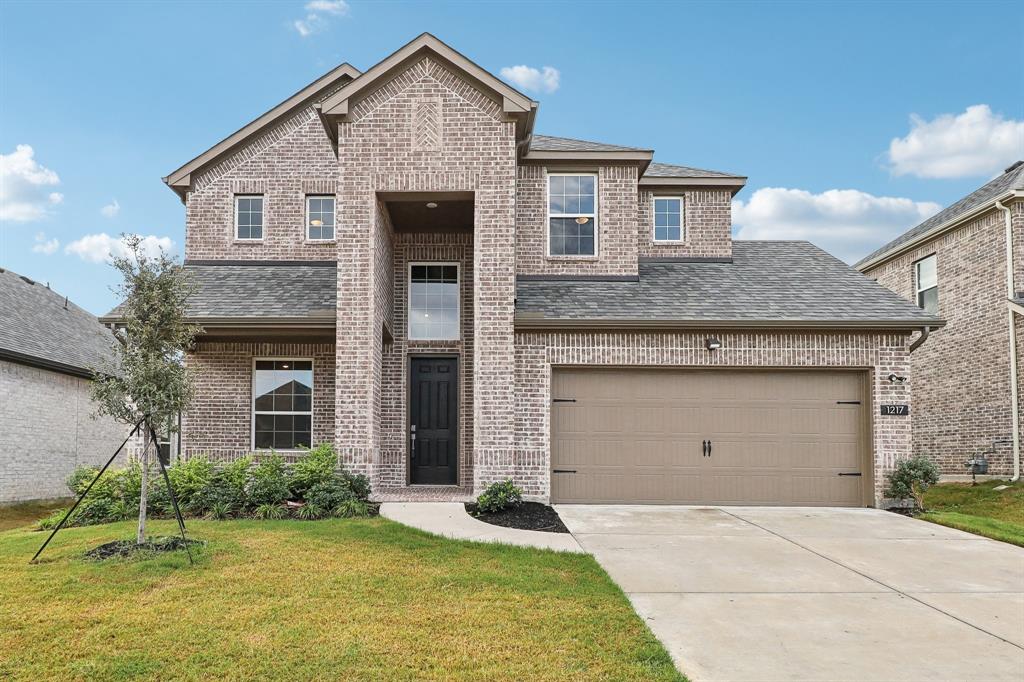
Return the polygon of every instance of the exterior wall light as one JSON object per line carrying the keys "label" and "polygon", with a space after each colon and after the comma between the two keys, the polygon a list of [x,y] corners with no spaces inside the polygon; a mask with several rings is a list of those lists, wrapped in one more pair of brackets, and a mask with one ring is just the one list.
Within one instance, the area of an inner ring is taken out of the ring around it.
{"label": "exterior wall light", "polygon": [[427,202],[426,204],[426,208],[431,209],[435,209],[439,205],[435,202]]}
{"label": "exterior wall light", "polygon": [[900,376],[895,374],[891,374],[887,377],[890,383],[897,384],[905,384],[908,379],[906,376]]}
{"label": "exterior wall light", "polygon": [[708,337],[705,342],[705,346],[707,350],[712,351],[718,350],[722,347],[722,343],[718,338],[714,337]]}

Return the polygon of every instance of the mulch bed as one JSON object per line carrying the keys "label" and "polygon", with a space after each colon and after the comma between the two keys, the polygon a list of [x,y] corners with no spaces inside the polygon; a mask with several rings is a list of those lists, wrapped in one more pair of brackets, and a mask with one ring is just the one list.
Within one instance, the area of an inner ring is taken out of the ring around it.
{"label": "mulch bed", "polygon": [[482,513],[478,511],[476,504],[470,503],[465,504],[466,511],[473,517],[490,524],[505,527],[556,533],[565,533],[569,532],[554,509],[550,506],[535,502],[524,502],[517,506],[497,513]]}
{"label": "mulch bed", "polygon": [[[129,557],[139,553],[164,552],[171,552],[185,549],[186,543],[180,537],[157,537],[148,542],[141,545],[132,540],[113,541],[99,546],[85,553],[86,558],[97,560],[102,560],[117,557]],[[187,545],[192,546],[200,546],[206,544],[202,541],[196,540],[188,540]]]}

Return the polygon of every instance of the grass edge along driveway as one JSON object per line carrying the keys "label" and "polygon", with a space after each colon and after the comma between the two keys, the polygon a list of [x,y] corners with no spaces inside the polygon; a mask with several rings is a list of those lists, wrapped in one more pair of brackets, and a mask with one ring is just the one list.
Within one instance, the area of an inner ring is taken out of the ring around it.
{"label": "grass edge along driveway", "polygon": [[[984,481],[975,486],[965,483],[943,483],[931,487],[925,492],[924,503],[926,512],[919,515],[921,519],[1024,547],[1024,480],[1011,484],[1006,481]],[[1001,485],[1009,485],[1005,490],[994,490]]]}
{"label": "grass edge along driveway", "polygon": [[[106,541],[132,537],[132,522],[62,530],[35,567],[26,563],[46,535],[23,528],[0,533],[0,653],[0,679],[196,679],[203,678],[437,680],[529,679],[534,680],[682,680],[666,651],[632,609],[627,599],[591,556],[446,540],[380,518],[313,521],[189,521],[190,536],[209,542],[192,568],[183,552],[141,559],[92,562],[81,559],[82,552]],[[173,534],[173,522],[153,521],[153,534]]]}

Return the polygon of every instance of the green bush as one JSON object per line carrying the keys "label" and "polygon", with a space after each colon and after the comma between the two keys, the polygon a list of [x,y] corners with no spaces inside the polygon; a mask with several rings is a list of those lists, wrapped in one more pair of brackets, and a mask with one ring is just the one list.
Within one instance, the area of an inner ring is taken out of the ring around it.
{"label": "green bush", "polygon": [[329,481],[335,476],[337,463],[337,456],[332,445],[328,443],[324,443],[308,451],[291,467],[289,485],[292,499],[305,499],[307,491],[318,484]]}
{"label": "green bush", "polygon": [[233,512],[233,507],[228,502],[219,500],[213,502],[208,509],[207,517],[216,520],[224,520],[230,518]]}
{"label": "green bush", "polygon": [[332,475],[331,479],[317,483],[308,490],[305,497],[305,502],[325,510],[333,510],[346,500],[357,499],[347,479],[340,475]]}
{"label": "green bush", "polygon": [[308,502],[296,510],[295,515],[298,518],[302,520],[314,520],[323,518],[326,514],[322,508]]}
{"label": "green bush", "polygon": [[361,518],[369,516],[369,505],[364,501],[354,498],[350,498],[341,502],[333,511],[333,516],[344,518]]}
{"label": "green bush", "polygon": [[286,509],[279,504],[265,503],[257,506],[253,514],[255,518],[263,520],[277,520],[285,518],[287,514]]}
{"label": "green bush", "polygon": [[939,471],[937,466],[929,459],[921,455],[917,455],[908,459],[900,460],[892,471],[886,475],[887,486],[884,492],[887,497],[898,499],[913,499],[917,509],[923,510],[923,497],[925,490],[939,481]]}
{"label": "green bush", "polygon": [[515,485],[511,479],[491,484],[477,497],[477,507],[480,512],[487,513],[499,512],[519,505],[522,501],[522,490]]}
{"label": "green bush", "polygon": [[92,466],[78,466],[69,476],[66,481],[66,485],[74,495],[81,495],[96,476],[100,467]]}
{"label": "green bush", "polygon": [[283,458],[275,452],[268,457],[262,460],[251,470],[247,488],[247,495],[250,503],[258,507],[264,505],[279,505],[288,499],[290,495],[288,470]]}

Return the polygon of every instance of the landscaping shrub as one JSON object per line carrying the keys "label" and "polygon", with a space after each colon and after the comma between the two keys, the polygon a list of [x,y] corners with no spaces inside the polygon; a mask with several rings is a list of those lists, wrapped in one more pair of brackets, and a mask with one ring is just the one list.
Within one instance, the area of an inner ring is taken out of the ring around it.
{"label": "landscaping shrub", "polygon": [[292,499],[306,499],[307,492],[316,485],[329,481],[336,476],[337,456],[331,444],[325,443],[310,450],[291,466],[289,486]]}
{"label": "landscaping shrub", "polygon": [[290,493],[287,467],[282,457],[273,452],[269,457],[262,460],[253,468],[250,474],[247,489],[247,494],[251,503],[258,507],[264,505],[280,505],[289,498]]}
{"label": "landscaping shrub", "polygon": [[939,481],[939,469],[930,459],[920,455],[908,459],[900,460],[892,471],[886,475],[887,486],[884,492],[887,497],[898,499],[913,499],[917,509],[923,510],[923,497],[925,490]]}
{"label": "landscaping shrub", "polygon": [[487,513],[493,513],[517,506],[522,502],[522,491],[509,479],[504,481],[491,484],[477,497],[477,507],[480,512]]}
{"label": "landscaping shrub", "polygon": [[333,516],[344,518],[361,518],[369,515],[369,507],[366,502],[355,498],[350,498],[341,502],[334,510]]}
{"label": "landscaping shrub", "polygon": [[277,520],[285,518],[287,513],[284,507],[279,504],[265,503],[257,506],[253,514],[255,518],[263,520]]}
{"label": "landscaping shrub", "polygon": [[295,516],[302,520],[314,520],[324,518],[326,512],[320,507],[308,502],[296,510]]}

